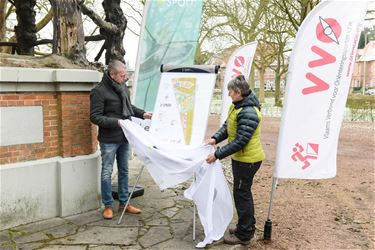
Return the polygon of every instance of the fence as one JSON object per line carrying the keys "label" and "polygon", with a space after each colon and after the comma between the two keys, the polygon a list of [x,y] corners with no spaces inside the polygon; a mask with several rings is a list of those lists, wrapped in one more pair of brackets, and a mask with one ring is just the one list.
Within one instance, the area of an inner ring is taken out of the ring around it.
{"label": "fence", "polygon": [[[370,108],[364,109],[354,109],[346,108],[344,115],[344,121],[363,122],[375,122],[375,109]],[[262,115],[266,117],[281,117],[282,113],[282,107],[274,106],[274,98],[266,98],[265,103],[262,103]],[[212,101],[211,106],[211,111],[210,109],[211,114],[221,114],[221,94],[215,94]]]}

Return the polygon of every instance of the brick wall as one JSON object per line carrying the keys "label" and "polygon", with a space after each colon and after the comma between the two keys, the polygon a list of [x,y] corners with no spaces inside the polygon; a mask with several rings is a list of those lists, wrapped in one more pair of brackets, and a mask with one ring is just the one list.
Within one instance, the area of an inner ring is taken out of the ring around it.
{"label": "brick wall", "polygon": [[25,93],[1,93],[0,98],[0,106],[42,106],[43,112],[43,143],[21,144],[17,145],[3,146],[0,147],[0,164],[5,164],[33,160],[48,158],[58,156],[67,157],[90,154],[96,151],[96,128],[89,122],[89,92],[29,92]]}

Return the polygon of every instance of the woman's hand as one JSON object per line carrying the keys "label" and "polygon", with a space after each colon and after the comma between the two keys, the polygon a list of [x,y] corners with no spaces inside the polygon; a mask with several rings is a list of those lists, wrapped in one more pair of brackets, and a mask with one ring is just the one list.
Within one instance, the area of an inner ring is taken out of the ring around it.
{"label": "woman's hand", "polygon": [[214,154],[211,154],[207,156],[206,161],[206,162],[210,164],[216,161],[217,159]]}
{"label": "woman's hand", "polygon": [[206,146],[207,145],[215,145],[216,144],[216,140],[212,138],[208,139],[205,141]]}

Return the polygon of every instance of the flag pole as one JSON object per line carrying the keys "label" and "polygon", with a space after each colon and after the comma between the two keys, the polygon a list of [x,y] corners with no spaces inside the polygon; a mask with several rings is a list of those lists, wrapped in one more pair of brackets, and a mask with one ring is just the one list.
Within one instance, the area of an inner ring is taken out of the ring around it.
{"label": "flag pole", "polygon": [[270,194],[270,199],[268,212],[267,219],[264,226],[264,232],[263,239],[267,241],[269,241],[271,240],[272,230],[272,226],[271,213],[272,209],[273,197],[276,187],[277,183],[277,178],[275,177],[273,177],[272,182],[272,188]]}

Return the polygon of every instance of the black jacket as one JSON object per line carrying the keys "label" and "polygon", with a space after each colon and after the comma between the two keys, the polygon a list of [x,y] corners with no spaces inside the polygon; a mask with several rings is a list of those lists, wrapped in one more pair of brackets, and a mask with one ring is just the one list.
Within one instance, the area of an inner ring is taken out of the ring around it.
{"label": "black jacket", "polygon": [[[127,142],[124,134],[121,128],[118,124],[118,119],[127,119],[131,118],[123,116],[123,102],[121,96],[114,90],[113,84],[117,84],[105,72],[103,75],[102,81],[91,90],[90,97],[90,121],[99,127],[98,140],[103,143],[118,143]],[[131,106],[132,110],[128,113],[134,113],[134,116],[143,119],[143,114],[146,112],[132,105]],[[129,92],[126,84],[121,85],[122,91],[124,91],[123,96],[129,99]]]}
{"label": "black jacket", "polygon": [[[235,109],[243,108],[239,113],[237,117],[237,127],[236,136],[235,140],[234,140],[222,147],[217,149],[215,152],[215,158],[222,159],[240,150],[246,146],[249,142],[254,132],[258,126],[259,120],[256,112],[253,106],[260,108],[260,104],[257,98],[252,91],[250,94],[240,101],[233,103]],[[212,137],[218,143],[228,138],[227,123],[226,121],[221,127]]]}

